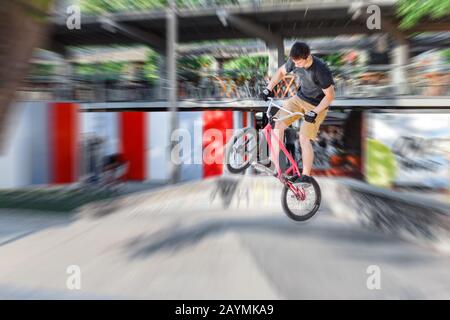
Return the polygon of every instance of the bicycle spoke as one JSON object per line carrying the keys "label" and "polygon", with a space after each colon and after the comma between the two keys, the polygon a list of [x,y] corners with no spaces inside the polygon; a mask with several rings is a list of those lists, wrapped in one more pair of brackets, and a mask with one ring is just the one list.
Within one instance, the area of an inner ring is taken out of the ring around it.
{"label": "bicycle spoke", "polygon": [[256,147],[256,143],[254,143],[254,137],[250,134],[244,134],[244,135],[236,139],[231,147],[232,149],[231,154],[229,159],[230,163],[233,168],[238,169],[244,167],[248,162],[250,158],[251,160],[250,154],[254,151]]}
{"label": "bicycle spoke", "polygon": [[314,188],[311,184],[299,183],[294,183],[294,186],[300,189],[303,188],[305,195],[305,200],[298,199],[292,190],[288,190],[287,197],[287,204],[292,213],[296,215],[301,216],[309,214],[314,207],[316,203],[316,194]]}

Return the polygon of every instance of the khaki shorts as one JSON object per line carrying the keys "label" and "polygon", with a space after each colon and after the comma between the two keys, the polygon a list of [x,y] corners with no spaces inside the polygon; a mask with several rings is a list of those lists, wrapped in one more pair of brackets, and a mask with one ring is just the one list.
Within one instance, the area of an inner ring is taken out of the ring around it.
{"label": "khaki shorts", "polygon": [[[328,111],[328,107],[326,109],[319,113],[315,119],[315,123],[311,123],[303,121],[300,128],[300,133],[312,140],[314,140],[318,134],[319,128],[326,116]],[[292,112],[297,112],[306,113],[306,112],[314,109],[316,107],[305,101],[301,99],[296,95],[283,102],[283,107],[288,110]],[[293,116],[282,121],[287,127],[302,117],[300,116]],[[279,110],[276,115],[279,118],[289,114],[283,110]]]}

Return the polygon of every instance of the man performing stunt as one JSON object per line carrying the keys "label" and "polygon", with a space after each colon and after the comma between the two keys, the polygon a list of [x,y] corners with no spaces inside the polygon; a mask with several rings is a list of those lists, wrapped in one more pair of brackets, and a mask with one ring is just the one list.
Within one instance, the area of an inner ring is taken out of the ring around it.
{"label": "man performing stunt", "polygon": [[[301,125],[299,137],[302,153],[303,170],[300,182],[304,182],[309,183],[314,156],[313,148],[310,140],[315,140],[320,126],[326,116],[329,107],[335,96],[333,75],[327,65],[322,60],[310,54],[310,49],[307,44],[300,42],[296,42],[291,48],[288,61],[282,66],[277,71],[271,79],[266,89],[263,90],[262,98],[267,101],[269,97],[274,97],[273,89],[278,83],[287,73],[292,72],[298,76],[300,80],[300,87],[297,94],[284,102],[282,107],[293,112],[301,112],[305,114],[304,119]],[[284,141],[284,131],[290,124],[299,119],[300,116],[294,116],[281,121],[275,122],[275,134],[281,142]],[[271,153],[271,160],[278,159],[279,153],[279,147],[276,141],[276,137],[272,136],[273,155]],[[280,118],[288,114],[282,110],[278,110],[276,117]],[[294,179],[298,177],[290,177]]]}

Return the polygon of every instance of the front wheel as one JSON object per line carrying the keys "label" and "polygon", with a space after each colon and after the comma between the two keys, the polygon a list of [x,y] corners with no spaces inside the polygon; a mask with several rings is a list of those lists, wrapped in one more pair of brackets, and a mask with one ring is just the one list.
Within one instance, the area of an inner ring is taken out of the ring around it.
{"label": "front wheel", "polygon": [[229,142],[226,149],[225,154],[225,160],[228,171],[232,173],[240,173],[249,167],[256,157],[257,140],[256,133],[254,128],[246,128],[241,130],[232,137]]}
{"label": "front wheel", "polygon": [[311,219],[317,212],[321,203],[321,193],[319,185],[314,178],[311,178],[311,183],[291,182],[286,183],[283,189],[281,198],[282,202],[282,206],[284,211],[288,217],[296,221],[305,221]]}

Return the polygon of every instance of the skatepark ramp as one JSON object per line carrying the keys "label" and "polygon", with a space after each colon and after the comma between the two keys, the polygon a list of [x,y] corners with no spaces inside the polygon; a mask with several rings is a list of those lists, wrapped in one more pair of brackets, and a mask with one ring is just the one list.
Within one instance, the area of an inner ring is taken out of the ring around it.
{"label": "skatepark ramp", "polygon": [[[446,253],[450,253],[450,206],[445,203],[405,193],[375,187],[356,180],[343,178],[318,178],[322,193],[322,207],[328,209],[333,215],[350,223],[357,223],[376,230],[393,235],[402,239]],[[183,183],[173,186],[167,186],[154,190],[125,195],[115,199],[88,204],[78,209],[78,214],[95,218],[119,212],[129,216],[152,213],[160,215],[169,214],[174,211],[181,211],[186,214],[207,210],[224,209],[237,216],[244,210],[261,213],[278,212],[283,215],[281,204],[281,194],[282,186],[274,177],[229,175],[192,182]]]}

